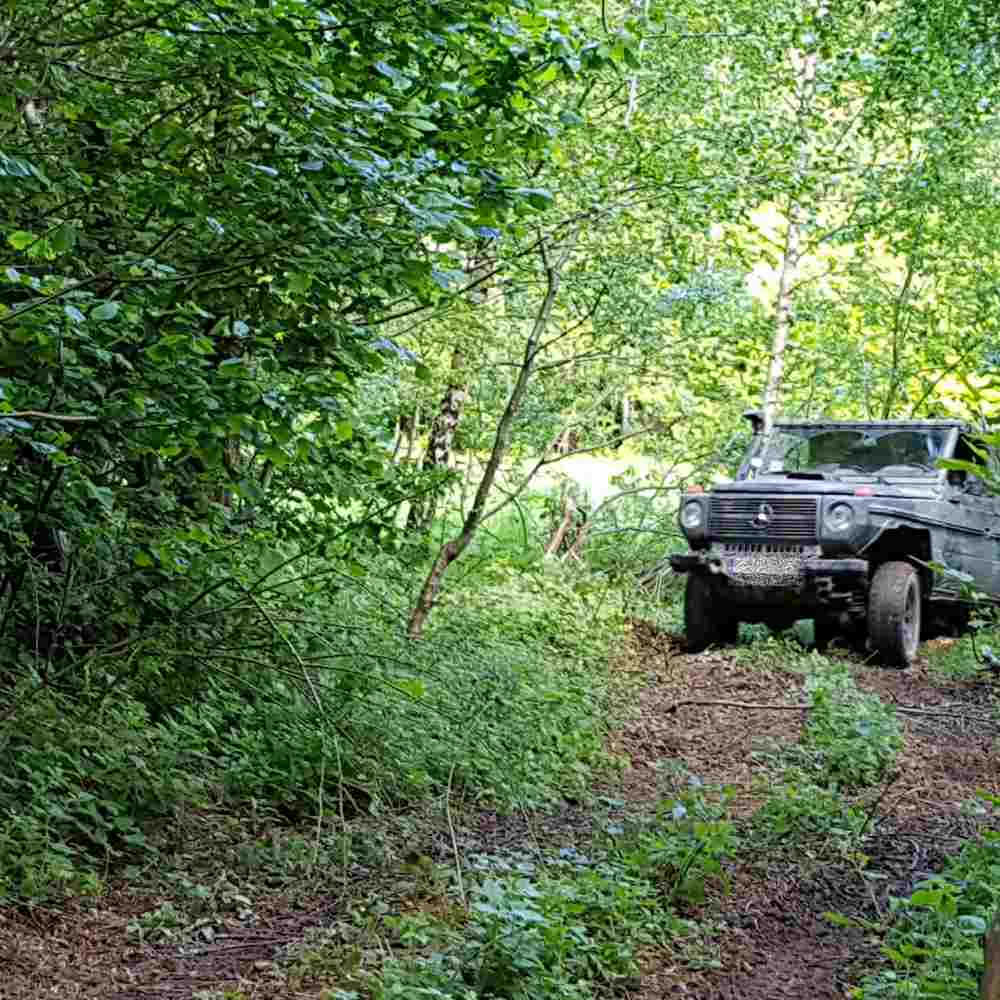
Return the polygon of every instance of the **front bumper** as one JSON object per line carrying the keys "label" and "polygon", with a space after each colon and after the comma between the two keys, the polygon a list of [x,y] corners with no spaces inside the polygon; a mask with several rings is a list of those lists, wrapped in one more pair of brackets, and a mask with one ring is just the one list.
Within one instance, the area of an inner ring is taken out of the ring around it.
{"label": "front bumper", "polygon": [[798,559],[786,559],[778,564],[778,569],[766,558],[748,568],[746,561],[715,550],[705,550],[672,555],[669,560],[672,569],[679,573],[698,573],[710,576],[717,588],[733,600],[743,604],[801,603],[806,606],[847,603],[855,593],[867,589],[869,568],[867,560],[852,558],[825,558],[810,554]]}
{"label": "front bumper", "polygon": [[[805,578],[828,577],[836,579],[857,579],[861,582],[867,582],[868,574],[868,561],[861,559],[842,558],[836,559],[810,557],[801,561],[802,574]],[[673,570],[678,573],[703,572],[727,576],[725,565],[725,556],[714,552],[700,551],[671,555],[668,559]]]}

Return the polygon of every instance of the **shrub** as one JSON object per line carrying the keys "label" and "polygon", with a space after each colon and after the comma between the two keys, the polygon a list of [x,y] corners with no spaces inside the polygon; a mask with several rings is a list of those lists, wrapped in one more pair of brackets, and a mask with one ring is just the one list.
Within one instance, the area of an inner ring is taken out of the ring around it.
{"label": "shrub", "polygon": [[909,998],[940,996],[960,1000],[977,1000],[984,959],[980,940],[1000,906],[1000,833],[986,832],[982,840],[969,842],[945,867],[941,874],[920,883],[908,899],[890,899],[890,913],[894,920],[883,945],[883,954],[892,967],[866,979],[851,995],[858,1000],[903,1000]]}
{"label": "shrub", "polygon": [[607,651],[626,626],[618,594],[582,585],[576,575],[551,566],[526,574],[502,565],[466,581],[463,591],[451,594],[419,643],[404,634],[412,575],[392,557],[371,555],[364,568],[355,561],[306,555],[273,544],[242,555],[229,580],[180,614],[170,630],[152,631],[132,649],[86,659],[56,687],[28,668],[5,693],[12,710],[0,731],[0,754],[11,763],[0,779],[0,872],[9,894],[45,895],[75,886],[77,879],[144,845],[145,822],[185,802],[258,800],[294,819],[315,814],[321,795],[354,808],[424,796],[449,784],[504,807],[541,805],[584,790],[593,767],[602,766]]}
{"label": "shrub", "polygon": [[881,782],[890,771],[902,744],[901,728],[893,709],[876,696],[858,690],[845,666],[831,665],[826,669],[807,678],[806,691],[811,697],[811,710],[800,750],[802,757],[812,765],[817,781],[823,784],[847,787],[867,787]]}

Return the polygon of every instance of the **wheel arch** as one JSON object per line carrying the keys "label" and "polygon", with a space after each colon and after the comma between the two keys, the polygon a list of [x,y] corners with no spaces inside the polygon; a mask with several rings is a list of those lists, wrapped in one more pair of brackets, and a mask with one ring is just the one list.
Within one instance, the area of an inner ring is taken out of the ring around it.
{"label": "wheel arch", "polygon": [[932,560],[933,554],[931,533],[928,529],[905,525],[888,529],[880,534],[871,546],[864,554],[869,562],[869,578],[873,577],[879,566],[890,561],[907,561],[918,571],[924,598],[929,597],[933,586],[933,572],[928,565]]}

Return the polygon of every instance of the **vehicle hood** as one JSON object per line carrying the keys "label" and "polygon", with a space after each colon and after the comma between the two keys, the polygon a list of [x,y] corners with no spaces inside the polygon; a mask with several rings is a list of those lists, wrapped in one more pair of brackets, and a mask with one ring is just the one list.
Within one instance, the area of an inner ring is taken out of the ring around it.
{"label": "vehicle hood", "polygon": [[710,494],[745,495],[779,494],[823,496],[828,495],[855,495],[856,489],[862,486],[872,490],[871,497],[913,497],[926,498],[938,496],[942,490],[937,480],[880,483],[865,479],[847,481],[836,479],[806,479],[774,477],[713,485]]}

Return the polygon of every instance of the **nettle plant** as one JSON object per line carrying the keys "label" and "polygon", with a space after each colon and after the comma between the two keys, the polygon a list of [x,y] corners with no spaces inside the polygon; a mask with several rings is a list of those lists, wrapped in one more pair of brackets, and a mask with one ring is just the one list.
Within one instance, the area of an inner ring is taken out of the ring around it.
{"label": "nettle plant", "polygon": [[892,708],[873,695],[866,694],[858,690],[845,666],[833,663],[829,668],[806,679],[806,691],[811,697],[811,710],[805,733],[796,754],[815,772],[814,780],[819,784],[846,787],[869,787],[882,781],[890,771],[903,742],[900,724]]}
{"label": "nettle plant", "polygon": [[846,848],[862,834],[867,822],[867,815],[863,810],[849,803],[835,787],[824,787],[797,775],[794,769],[789,769],[782,784],[776,788],[753,817],[752,827],[755,834],[767,845],[804,839],[832,842],[836,848]]}
{"label": "nettle plant", "polygon": [[[1000,908],[1000,834],[986,831],[980,840],[968,842],[956,857],[951,859],[940,874],[919,883],[909,899],[890,899],[891,928],[885,938],[882,951],[891,967],[867,979],[851,994],[857,1000],[900,1000],[904,998],[937,996],[971,1000],[979,996],[979,980],[985,965],[981,940]],[[1000,801],[991,796],[984,796],[996,806]]]}

